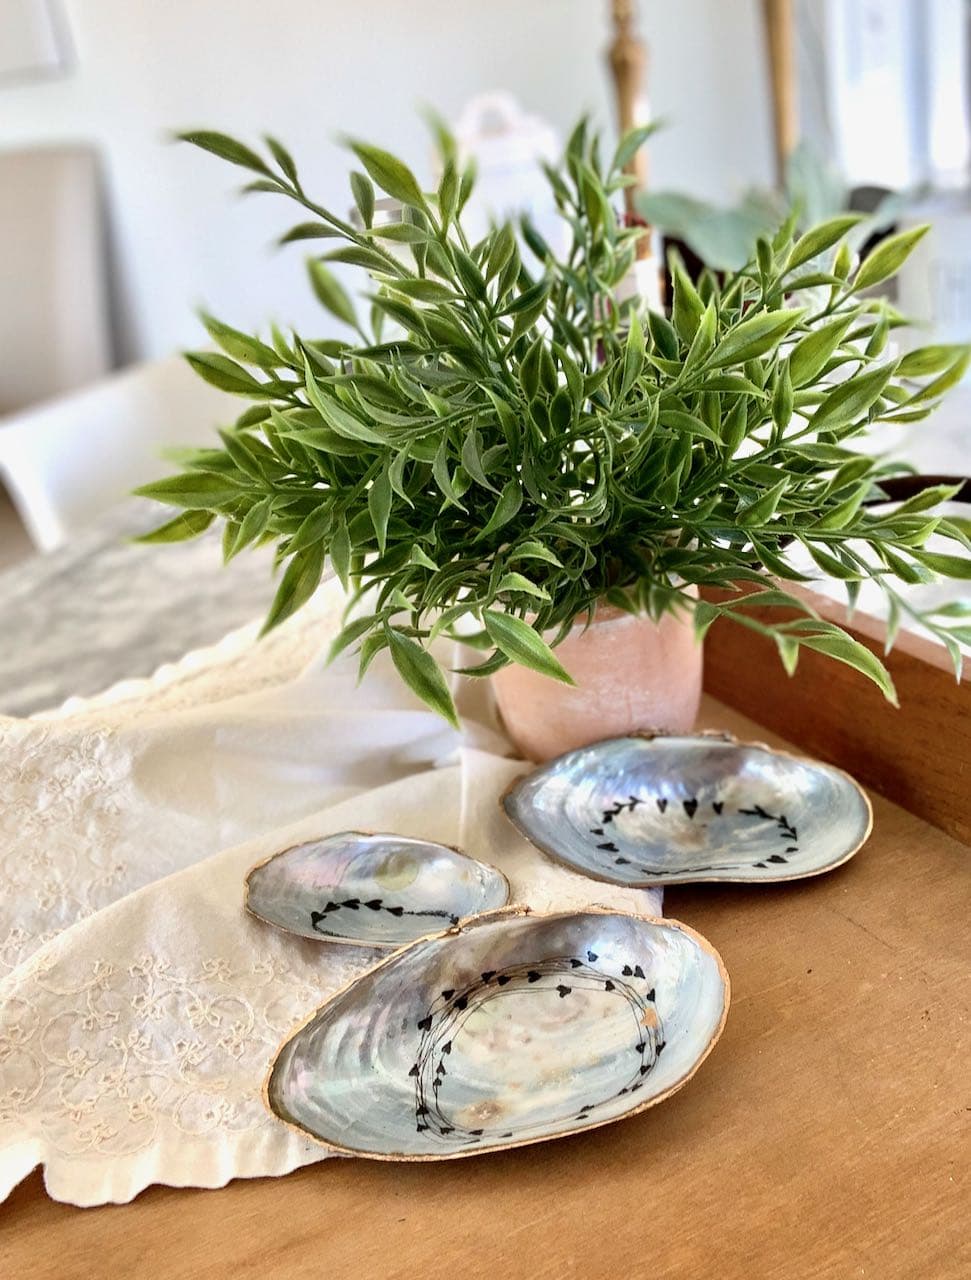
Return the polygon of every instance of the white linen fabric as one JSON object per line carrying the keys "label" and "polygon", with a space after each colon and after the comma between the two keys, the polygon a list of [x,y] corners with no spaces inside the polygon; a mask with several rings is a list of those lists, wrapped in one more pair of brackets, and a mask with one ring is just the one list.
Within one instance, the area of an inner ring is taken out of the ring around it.
{"label": "white linen fabric", "polygon": [[587,880],[543,858],[516,834],[497,806],[502,790],[527,766],[510,758],[484,684],[456,682],[461,734],[430,713],[405,690],[389,663],[376,662],[358,688],[352,658],[323,665],[344,601],[331,583],[306,610],[258,646],[250,628],[157,674],[33,720],[0,720],[0,1199],[40,1164],[51,1196],[80,1206],[127,1201],[151,1183],[212,1188],[237,1177],[278,1175],[324,1157],[326,1150],[296,1136],[264,1110],[260,1087],[275,1050],[292,1026],[379,957],[369,950],[303,941],[264,925],[243,912],[243,876],[256,861],[304,839],[345,829],[385,830],[442,841],[502,868],[511,884],[511,900],[540,911],[595,904],[660,915],[660,891],[625,890]]}

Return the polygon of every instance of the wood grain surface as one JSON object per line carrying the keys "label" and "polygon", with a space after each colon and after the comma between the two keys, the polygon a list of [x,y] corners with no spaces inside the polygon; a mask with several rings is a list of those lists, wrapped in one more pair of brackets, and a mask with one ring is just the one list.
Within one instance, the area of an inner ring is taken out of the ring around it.
{"label": "wood grain surface", "polygon": [[796,33],[793,0],[764,0],[762,4],[772,108],[773,137],[776,165],[776,179],[780,188],[785,183],[787,159],[798,143],[799,137],[798,104],[798,85],[795,61]]}
{"label": "wood grain surface", "polygon": [[[971,1273],[968,1171],[971,1153],[968,920],[971,916],[970,850],[903,810],[876,798],[874,835],[863,851],[841,869],[815,880],[777,887],[697,886],[667,891],[665,912],[698,928],[720,950],[733,980],[733,1000],[724,1037],[694,1080],[673,1099],[638,1117],[582,1136],[457,1163],[409,1166],[335,1159],[280,1179],[236,1182],[217,1192],[151,1188],[130,1205],[83,1210],[50,1203],[36,1174],[0,1210],[0,1275],[6,1280],[73,1280],[74,1276],[161,1280],[324,1277],[328,1280],[452,1280],[487,1276],[491,1280],[630,1280],[696,1277],[700,1280],[965,1280]],[[762,740],[769,735],[735,713],[707,703],[706,723]]]}
{"label": "wood grain surface", "polygon": [[[883,658],[895,681],[900,704],[896,709],[864,675],[813,651],[802,651],[795,676],[786,675],[772,641],[732,622],[722,619],[709,630],[705,652],[705,687],[710,694],[798,744],[802,750],[845,768],[863,783],[965,843],[971,843],[971,658],[959,684],[944,648],[918,636],[901,632],[891,653],[884,655],[885,624],[858,612],[851,619],[842,604],[788,585],[787,589],[810,600],[822,616],[837,622]],[[751,610],[752,615],[769,620],[770,610]],[[782,611],[773,610],[770,617],[777,621]]]}

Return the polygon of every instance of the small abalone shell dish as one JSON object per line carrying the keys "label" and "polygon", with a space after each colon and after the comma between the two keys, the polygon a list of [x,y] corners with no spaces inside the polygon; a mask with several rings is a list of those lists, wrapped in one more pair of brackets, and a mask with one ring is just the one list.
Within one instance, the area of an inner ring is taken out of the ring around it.
{"label": "small abalone shell dish", "polygon": [[498,870],[445,845],[392,834],[351,832],[333,834],[292,847],[262,862],[249,872],[246,882],[246,907],[256,917],[298,936],[319,941],[349,943],[367,947],[398,947],[458,922],[465,917],[504,906],[509,898],[509,884]]}
{"label": "small abalone shell dish", "polygon": [[869,800],[857,783],[841,770],[764,746],[713,735],[663,736],[645,734],[612,738],[567,753],[518,780],[503,797],[503,810],[524,836],[545,853],[584,875],[624,886],[643,887],[703,881],[770,882],[800,879],[830,870],[849,859],[866,841],[873,822]]}
{"label": "small abalone shell dish", "polygon": [[480,917],[440,936],[423,939],[379,964],[325,1003],[283,1044],[266,1081],[263,1098],[271,1111],[290,1126],[337,1151],[379,1159],[430,1160],[467,1156],[573,1134],[626,1117],[657,1103],[685,1084],[712,1048],[724,1025],[729,999],[728,977],[718,955],[704,939],[680,923],[605,911],[588,910],[547,916],[506,912]]}

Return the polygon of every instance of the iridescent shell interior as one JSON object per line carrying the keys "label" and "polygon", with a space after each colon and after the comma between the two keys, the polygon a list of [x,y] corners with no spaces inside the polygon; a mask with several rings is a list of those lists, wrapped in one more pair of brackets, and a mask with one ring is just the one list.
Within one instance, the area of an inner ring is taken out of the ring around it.
{"label": "iridescent shell interior", "polygon": [[678,924],[615,913],[581,912],[554,916],[504,915],[471,921],[458,932],[417,942],[366,974],[323,1006],[281,1049],[266,1084],[266,1102],[278,1117],[337,1149],[377,1158],[442,1159],[561,1136],[625,1117],[683,1085],[719,1035],[728,1003],[727,979],[717,955],[698,936]]}
{"label": "iridescent shell interior", "polygon": [[695,881],[778,881],[814,875],[843,862],[864,843],[872,823],[869,801],[858,785],[837,769],[760,746],[705,735],[615,738],[570,752],[521,779],[503,798],[504,810],[521,832],[542,850],[584,874],[618,884],[643,886]]}
{"label": "iridescent shell interior", "polygon": [[509,886],[501,872],[444,845],[397,835],[344,832],[294,846],[256,867],[248,874],[246,906],[258,918],[305,938],[353,943],[373,947],[397,947],[456,923],[464,917],[503,906],[508,901]]}

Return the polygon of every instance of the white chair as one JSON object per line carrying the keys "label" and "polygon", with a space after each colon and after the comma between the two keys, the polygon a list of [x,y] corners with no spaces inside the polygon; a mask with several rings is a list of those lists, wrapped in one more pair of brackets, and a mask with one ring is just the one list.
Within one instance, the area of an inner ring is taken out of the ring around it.
{"label": "white chair", "polygon": [[246,407],[244,401],[217,390],[202,381],[180,357],[139,365],[72,394],[0,420],[0,475],[34,543],[42,550],[52,550],[104,511],[124,500],[132,488],[172,469],[159,455],[164,446],[216,443],[215,426],[233,421]]}
{"label": "white chair", "polygon": [[98,161],[94,152],[85,147],[53,147],[0,153],[0,413],[10,413],[104,377],[112,365]]}

